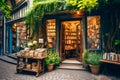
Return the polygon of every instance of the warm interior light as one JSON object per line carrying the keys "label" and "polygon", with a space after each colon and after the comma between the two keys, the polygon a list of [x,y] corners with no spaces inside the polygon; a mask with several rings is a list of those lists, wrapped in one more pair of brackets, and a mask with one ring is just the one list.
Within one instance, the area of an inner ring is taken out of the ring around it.
{"label": "warm interior light", "polygon": [[17,26],[15,23],[14,26]]}
{"label": "warm interior light", "polygon": [[80,11],[77,11],[76,14],[79,15],[80,13]]}

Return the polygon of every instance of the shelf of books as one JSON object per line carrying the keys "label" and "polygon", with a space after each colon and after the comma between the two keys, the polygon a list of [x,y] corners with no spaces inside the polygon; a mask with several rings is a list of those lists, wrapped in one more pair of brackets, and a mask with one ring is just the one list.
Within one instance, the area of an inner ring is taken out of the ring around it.
{"label": "shelf of books", "polygon": [[47,36],[48,48],[52,48],[56,46],[56,20],[54,19],[49,19],[51,20],[47,20],[46,22]]}

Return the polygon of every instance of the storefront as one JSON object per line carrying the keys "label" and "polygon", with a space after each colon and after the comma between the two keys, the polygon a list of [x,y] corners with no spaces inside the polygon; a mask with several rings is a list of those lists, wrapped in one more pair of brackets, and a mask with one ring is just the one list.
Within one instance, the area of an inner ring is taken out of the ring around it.
{"label": "storefront", "polygon": [[3,13],[1,11],[0,14],[0,55],[2,55],[8,52],[8,29],[5,24],[6,22],[6,18],[5,18]]}
{"label": "storefront", "polygon": [[82,61],[83,51],[85,49],[97,51],[97,50],[101,50],[101,42],[100,35],[101,37],[100,30],[100,16],[89,16],[85,17],[84,15],[75,14],[74,12],[74,15],[68,12],[66,14],[66,12],[64,13],[55,15],[47,16],[50,19],[46,18],[46,29],[48,48],[53,48],[55,47],[62,60],[69,59],[75,59],[81,61]]}
{"label": "storefront", "polygon": [[20,21],[22,22],[15,22],[12,26],[12,40],[13,38],[12,43],[12,51],[13,53],[16,52],[20,51],[25,45],[26,47],[27,41],[27,31],[26,26],[24,22],[25,21]]}
{"label": "storefront", "polygon": [[[24,1],[18,1],[20,2],[17,1],[15,8],[12,10],[11,15],[11,19],[7,21],[7,24],[6,24],[9,30],[8,34],[9,36],[9,43],[8,47],[9,51],[10,54],[18,52],[22,49],[24,48],[24,45],[25,47],[27,43],[25,42],[27,42],[27,38],[29,33],[26,31],[28,31],[27,27],[25,23],[25,16],[29,6],[29,3],[28,5],[29,1],[22,0]],[[19,4],[20,3],[22,4]]]}

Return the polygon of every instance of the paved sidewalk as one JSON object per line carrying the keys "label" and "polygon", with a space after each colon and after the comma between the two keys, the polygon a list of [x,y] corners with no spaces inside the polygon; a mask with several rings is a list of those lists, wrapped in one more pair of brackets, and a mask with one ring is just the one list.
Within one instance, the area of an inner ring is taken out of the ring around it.
{"label": "paved sidewalk", "polygon": [[11,64],[4,62],[0,60],[0,80],[120,80],[120,77],[112,76],[108,76],[100,74],[98,75],[91,74],[91,73],[87,71],[73,70],[69,70],[57,69],[53,71],[44,73],[45,74],[41,74],[39,77],[35,77],[35,73],[29,72],[25,72],[25,71],[18,73],[16,73],[16,65]]}
{"label": "paved sidewalk", "polygon": [[0,60],[4,61],[8,63],[15,64],[16,66],[17,61],[16,60],[5,55],[1,56],[0,55]]}

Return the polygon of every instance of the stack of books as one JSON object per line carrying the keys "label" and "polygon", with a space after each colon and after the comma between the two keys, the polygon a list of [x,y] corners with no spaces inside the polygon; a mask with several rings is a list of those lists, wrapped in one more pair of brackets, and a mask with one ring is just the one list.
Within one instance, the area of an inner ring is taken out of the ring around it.
{"label": "stack of books", "polygon": [[120,62],[120,54],[117,54],[113,52],[109,52],[111,53],[104,53],[103,55],[103,59],[110,60],[111,61],[115,61]]}

